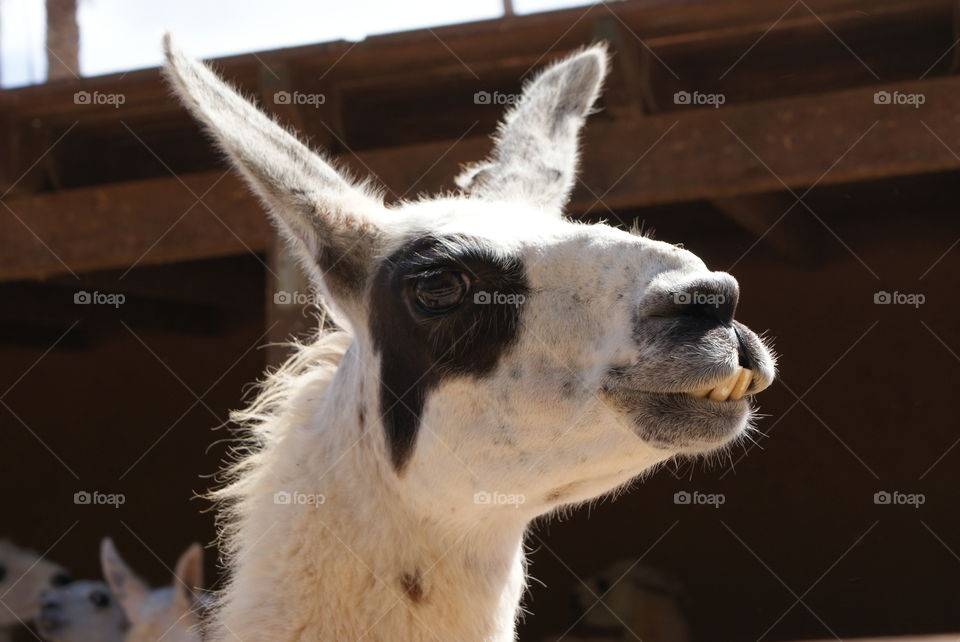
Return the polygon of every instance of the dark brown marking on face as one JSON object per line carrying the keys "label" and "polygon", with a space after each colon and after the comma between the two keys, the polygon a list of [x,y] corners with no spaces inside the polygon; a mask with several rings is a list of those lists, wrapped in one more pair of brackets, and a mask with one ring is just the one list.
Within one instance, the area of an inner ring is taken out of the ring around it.
{"label": "dark brown marking on face", "polygon": [[424,591],[420,571],[417,570],[412,573],[404,573],[400,578],[400,583],[404,593],[410,601],[415,604],[421,603],[424,598]]}
{"label": "dark brown marking on face", "polygon": [[[457,377],[481,377],[491,372],[516,339],[524,302],[529,290],[522,263],[519,259],[498,254],[478,240],[463,236],[440,237],[427,235],[407,243],[383,262],[372,281],[369,324],[375,347],[381,358],[380,413],[385,427],[388,446],[395,469],[400,473],[411,455],[428,394],[446,379]],[[415,288],[422,278],[447,271],[460,272],[468,285],[464,298],[456,307],[442,313],[431,313],[418,304]]]}

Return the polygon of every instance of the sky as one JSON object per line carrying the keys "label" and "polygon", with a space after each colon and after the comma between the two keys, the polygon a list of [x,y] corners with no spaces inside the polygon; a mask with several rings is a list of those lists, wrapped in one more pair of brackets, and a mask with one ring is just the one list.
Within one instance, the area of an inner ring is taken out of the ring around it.
{"label": "sky", "polygon": [[[160,37],[165,30],[173,33],[182,46],[193,55],[205,58],[341,39],[358,40],[368,35],[495,18],[502,14],[502,0],[133,0],[79,0],[78,19],[81,37],[80,66],[81,76],[91,76],[159,65],[160,59]],[[0,82],[4,88],[42,82],[46,75],[44,0],[0,0]],[[592,0],[514,0],[515,11],[520,14],[585,5]]]}

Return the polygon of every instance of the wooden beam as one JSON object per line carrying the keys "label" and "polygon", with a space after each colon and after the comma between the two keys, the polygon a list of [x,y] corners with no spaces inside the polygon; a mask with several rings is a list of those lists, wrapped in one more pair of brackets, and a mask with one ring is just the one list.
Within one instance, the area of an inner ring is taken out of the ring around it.
{"label": "wooden beam", "polygon": [[[289,345],[292,340],[303,337],[313,330],[311,319],[306,312],[310,304],[303,299],[309,299],[313,292],[308,278],[301,269],[286,242],[274,231],[267,240],[266,261],[265,316],[268,342],[265,357],[267,366],[280,366],[292,352]],[[288,125],[298,131],[303,131],[302,109],[296,99],[292,74],[286,65],[265,68],[261,75],[261,99],[264,105]],[[324,147],[330,147],[335,141],[332,131]]]}
{"label": "wooden beam", "polygon": [[806,266],[818,265],[823,259],[826,248],[827,230],[816,221],[804,204],[786,192],[771,192],[744,196],[715,199],[711,203],[740,227],[752,233],[759,241],[793,263]]}
{"label": "wooden beam", "polygon": [[[599,118],[588,126],[583,157],[582,185],[576,190],[570,210],[574,214],[610,208],[616,210],[698,199],[717,199],[810,186],[875,180],[889,177],[960,169],[960,78],[948,77],[784,100],[648,116],[633,120],[606,122]],[[269,228],[259,206],[236,178],[219,171],[11,198],[4,202],[17,216],[0,207],[0,279],[37,278],[66,271],[56,256],[74,271],[122,267],[137,261],[156,263],[266,250]],[[450,188],[460,164],[486,156],[491,143],[484,137],[470,137],[455,144],[447,141],[342,155],[338,159],[361,175],[373,172],[388,188],[393,198]],[[906,105],[875,104],[876,91],[922,94],[925,102],[919,109]],[[204,201],[217,218],[193,198],[210,188]],[[43,244],[18,221],[17,217],[43,240]]]}
{"label": "wooden beam", "polygon": [[[248,251],[263,252],[269,233],[269,226],[257,203],[238,178],[221,170],[195,174],[25,196],[6,199],[0,208],[0,277],[4,280],[35,279],[63,273],[122,268],[135,264],[153,264],[234,255]],[[200,202],[196,200],[210,189]]]}

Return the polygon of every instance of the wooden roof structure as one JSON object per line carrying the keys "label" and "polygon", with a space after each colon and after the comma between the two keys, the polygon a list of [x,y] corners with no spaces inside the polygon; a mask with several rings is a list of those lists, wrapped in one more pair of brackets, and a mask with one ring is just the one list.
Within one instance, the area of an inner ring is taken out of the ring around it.
{"label": "wooden roof structure", "polygon": [[[357,43],[341,41],[231,57],[215,61],[222,72],[310,141],[359,174],[373,174],[393,199],[451,187],[460,163],[484,157],[505,97],[516,93],[532,70],[594,39],[609,41],[614,65],[601,110],[587,128],[581,180],[572,205],[573,214],[596,216],[653,205],[708,199],[746,227],[767,228],[768,192],[960,169],[960,80],[957,76],[956,3],[950,0],[630,0],[620,3],[372,37]],[[156,68],[107,76],[64,81],[0,92],[0,204],[0,280],[38,279],[56,275],[266,251],[271,233],[259,205],[218,158],[187,113],[171,98]],[[723,106],[684,104],[676,93],[723,94]],[[280,104],[275,92],[323,95],[323,104]],[[914,104],[884,104],[875,94],[924,96],[922,119]],[[474,97],[479,92],[498,93],[488,104]],[[104,95],[122,95],[122,104],[102,102]]]}

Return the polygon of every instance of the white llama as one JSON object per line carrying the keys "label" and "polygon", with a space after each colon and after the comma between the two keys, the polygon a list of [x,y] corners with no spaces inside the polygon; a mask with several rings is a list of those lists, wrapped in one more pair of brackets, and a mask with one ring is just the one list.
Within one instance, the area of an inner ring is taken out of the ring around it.
{"label": "white llama", "polygon": [[71,578],[62,567],[39,556],[34,552],[18,547],[8,540],[0,538],[0,642],[12,638],[14,630],[36,616],[41,595],[49,589],[69,583]]}
{"label": "white llama", "polygon": [[110,538],[105,538],[101,543],[101,563],[104,576],[112,592],[121,605],[129,623],[129,628],[123,638],[123,642],[192,642],[200,640],[199,630],[200,614],[205,598],[201,588],[203,581],[203,551],[199,544],[193,544],[181,555],[175,567],[172,585],[152,590],[122,559]]}
{"label": "white llama", "polygon": [[768,386],[774,377],[774,358],[754,333],[733,319],[739,288],[730,275],[711,271],[691,252],[611,227],[566,221],[562,213],[575,179],[579,131],[599,92],[607,61],[602,47],[589,48],[547,69],[529,84],[499,131],[492,156],[460,177],[461,194],[386,206],[374,191],[357,185],[232,90],[206,66],[186,56],[166,39],[167,77],[186,106],[205,126],[266,205],[343,330],[320,336],[268,380],[254,404],[238,417],[248,430],[232,484],[220,492],[231,578],[208,629],[212,640],[512,640],[524,583],[524,531],[535,517],[611,492],[671,457],[715,451],[740,435],[752,418],[749,396]]}
{"label": "white llama", "polygon": [[35,622],[39,635],[50,642],[124,642],[129,624],[122,607],[104,582],[86,580],[73,582],[45,593],[40,604],[40,612]]}

